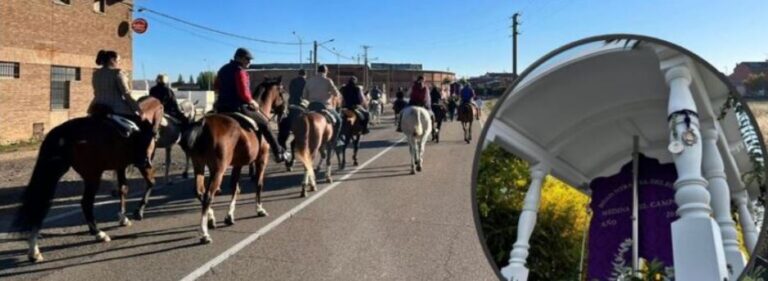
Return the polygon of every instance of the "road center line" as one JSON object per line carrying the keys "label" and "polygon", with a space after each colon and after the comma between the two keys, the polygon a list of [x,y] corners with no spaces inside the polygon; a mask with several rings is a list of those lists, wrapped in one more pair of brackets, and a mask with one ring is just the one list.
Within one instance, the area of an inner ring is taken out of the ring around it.
{"label": "road center line", "polygon": [[282,223],[322,196],[371,163],[405,140],[404,136],[394,143],[371,158],[355,169],[351,172],[346,174],[336,181],[313,196],[310,197],[280,216],[276,219],[263,227],[228,249],[208,262],[196,269],[185,277],[180,281],[192,281],[197,279],[202,276],[216,266],[246,247],[271,230]]}

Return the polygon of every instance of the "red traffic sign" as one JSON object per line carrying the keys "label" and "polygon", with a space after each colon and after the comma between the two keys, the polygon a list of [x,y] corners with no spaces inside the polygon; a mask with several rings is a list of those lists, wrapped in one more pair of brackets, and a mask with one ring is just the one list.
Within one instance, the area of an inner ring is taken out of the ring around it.
{"label": "red traffic sign", "polygon": [[145,32],[148,28],[148,23],[145,19],[141,18],[138,18],[132,21],[131,27],[134,32],[141,34]]}

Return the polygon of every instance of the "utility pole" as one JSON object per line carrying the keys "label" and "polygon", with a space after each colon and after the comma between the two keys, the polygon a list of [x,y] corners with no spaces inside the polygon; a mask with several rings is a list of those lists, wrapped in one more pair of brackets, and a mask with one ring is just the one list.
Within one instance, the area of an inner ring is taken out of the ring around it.
{"label": "utility pole", "polygon": [[364,44],[362,47],[364,50],[364,85],[365,89],[368,89],[369,87],[368,79],[369,77],[368,58],[368,49],[372,47]]}
{"label": "utility pole", "polygon": [[512,64],[513,73],[514,77],[517,77],[517,35],[519,35],[518,29],[518,25],[520,25],[519,19],[520,15],[519,11],[518,13],[516,13],[511,17],[513,21],[512,24],[512,33],[513,47],[512,52],[513,60]]}
{"label": "utility pole", "polygon": [[318,44],[316,40],[314,41],[313,42],[313,47],[314,53],[313,64],[315,73],[317,73],[317,67],[318,69],[317,60],[317,52]]}

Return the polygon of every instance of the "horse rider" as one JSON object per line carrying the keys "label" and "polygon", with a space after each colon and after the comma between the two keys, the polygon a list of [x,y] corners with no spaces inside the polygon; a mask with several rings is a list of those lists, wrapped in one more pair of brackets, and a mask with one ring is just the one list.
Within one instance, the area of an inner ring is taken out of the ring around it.
{"label": "horse rider", "polygon": [[373,86],[372,90],[370,92],[370,98],[372,101],[375,100],[381,102],[382,91],[377,87],[379,86]]}
{"label": "horse rider", "polygon": [[466,104],[468,104],[472,106],[476,109],[476,113],[475,116],[476,120],[480,120],[480,110],[477,105],[478,104],[475,104],[474,100],[476,96],[475,92],[472,87],[471,84],[467,83],[463,88],[461,91],[461,101],[460,108],[464,106]]}
{"label": "horse rider", "polygon": [[[298,76],[290,81],[288,90],[289,94],[288,103],[291,105],[302,107],[302,98],[303,92],[306,82],[306,72],[303,68],[298,71]],[[301,109],[289,108],[287,118],[284,118],[279,125],[278,140],[284,147],[290,133],[290,128],[292,123],[301,113]]]}
{"label": "horse rider", "polygon": [[327,66],[323,65],[320,65],[317,70],[317,74],[307,80],[304,88],[302,97],[310,102],[310,110],[317,111],[325,110],[333,116],[335,120],[334,128],[337,146],[339,145],[339,135],[341,124],[341,119],[339,114],[335,107],[332,104],[332,100],[341,94],[336,87],[332,79],[327,77]]}
{"label": "horse rider", "polygon": [[187,118],[181,111],[176,99],[175,94],[172,89],[168,87],[168,76],[164,74],[159,74],[156,78],[156,85],[151,88],[149,92],[149,95],[161,101],[165,113],[181,122],[185,122],[183,123],[194,121],[192,120],[187,120]]}
{"label": "horse rider", "polygon": [[269,129],[267,117],[260,111],[258,103],[253,98],[250,92],[249,76],[245,70],[248,68],[253,57],[247,49],[243,48],[238,48],[235,53],[233,60],[221,67],[217,74],[214,84],[214,88],[218,93],[218,97],[214,106],[215,110],[220,113],[239,112],[249,117],[255,121],[259,130],[269,144],[276,162],[280,162],[284,161],[290,157],[283,147],[277,143],[273,132]]}
{"label": "horse rider", "polygon": [[343,108],[349,109],[355,112],[359,112],[362,114],[357,114],[360,119],[362,123],[363,129],[362,134],[368,134],[369,132],[368,124],[370,119],[370,114],[368,110],[366,110],[364,106],[365,102],[365,98],[360,87],[357,84],[357,78],[353,75],[348,81],[348,82],[341,90],[343,104]]}
{"label": "horse rider", "polygon": [[[412,86],[410,92],[410,98],[408,104],[410,106],[419,106],[427,109],[433,122],[434,122],[434,112],[432,111],[430,97],[427,87],[424,84],[424,80],[423,76],[418,76],[416,80]],[[401,123],[402,122],[398,122],[397,132],[402,132]],[[402,119],[402,114],[399,118]]]}
{"label": "horse rider", "polygon": [[89,107],[88,114],[94,116],[105,117],[109,114],[119,115],[128,119],[135,123],[140,128],[135,142],[140,146],[135,152],[133,164],[140,169],[144,169],[151,168],[151,164],[150,157],[153,152],[149,149],[155,134],[153,127],[149,122],[141,120],[141,111],[139,105],[130,95],[130,89],[127,76],[119,67],[120,57],[115,51],[101,50],[97,53],[96,62],[101,68],[94,70],[92,77],[92,84],[94,91],[94,98]]}

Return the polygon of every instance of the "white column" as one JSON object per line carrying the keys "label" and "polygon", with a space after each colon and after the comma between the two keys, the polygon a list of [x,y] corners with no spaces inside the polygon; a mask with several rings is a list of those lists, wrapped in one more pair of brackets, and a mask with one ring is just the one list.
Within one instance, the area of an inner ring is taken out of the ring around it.
{"label": "white column", "polygon": [[734,194],[733,200],[736,205],[738,211],[739,217],[739,222],[742,228],[742,232],[744,237],[745,245],[751,255],[753,251],[758,239],[758,233],[756,229],[754,220],[748,206],[749,201],[749,197],[746,189],[742,189]]}
{"label": "white column", "polygon": [[[725,257],[719,227],[711,217],[712,211],[709,205],[710,201],[710,195],[706,188],[708,183],[702,176],[702,148],[701,135],[699,131],[699,119],[695,116],[690,116],[690,127],[697,140],[691,145],[684,145],[683,152],[672,155],[679,176],[674,185],[676,190],[675,198],[678,208],[677,213],[679,217],[671,226],[675,272],[675,280],[721,281],[728,277]],[[665,78],[670,90],[668,110],[668,114],[682,110],[697,112],[693,96],[689,87],[692,79],[689,69],[684,65],[678,65],[666,71]],[[688,129],[683,116],[675,117],[673,129],[681,137]]]}
{"label": "white column", "polygon": [[739,246],[735,224],[731,215],[730,194],[724,170],[724,166],[721,155],[717,147],[718,132],[715,128],[703,130],[703,169],[704,175],[709,183],[708,188],[712,197],[711,206],[714,212],[715,219],[719,225],[726,261],[732,271],[730,276],[730,280],[735,280],[741,273],[746,264],[745,258],[741,252]]}
{"label": "white column", "polygon": [[513,281],[526,281],[528,276],[529,271],[526,265],[526,260],[529,254],[529,240],[535,226],[537,217],[537,213],[540,202],[541,192],[541,188],[544,178],[548,172],[548,168],[541,164],[531,167],[531,182],[523,203],[523,210],[519,218],[517,233],[517,239],[513,246],[509,261],[509,265],[501,270],[502,275],[508,280]]}

